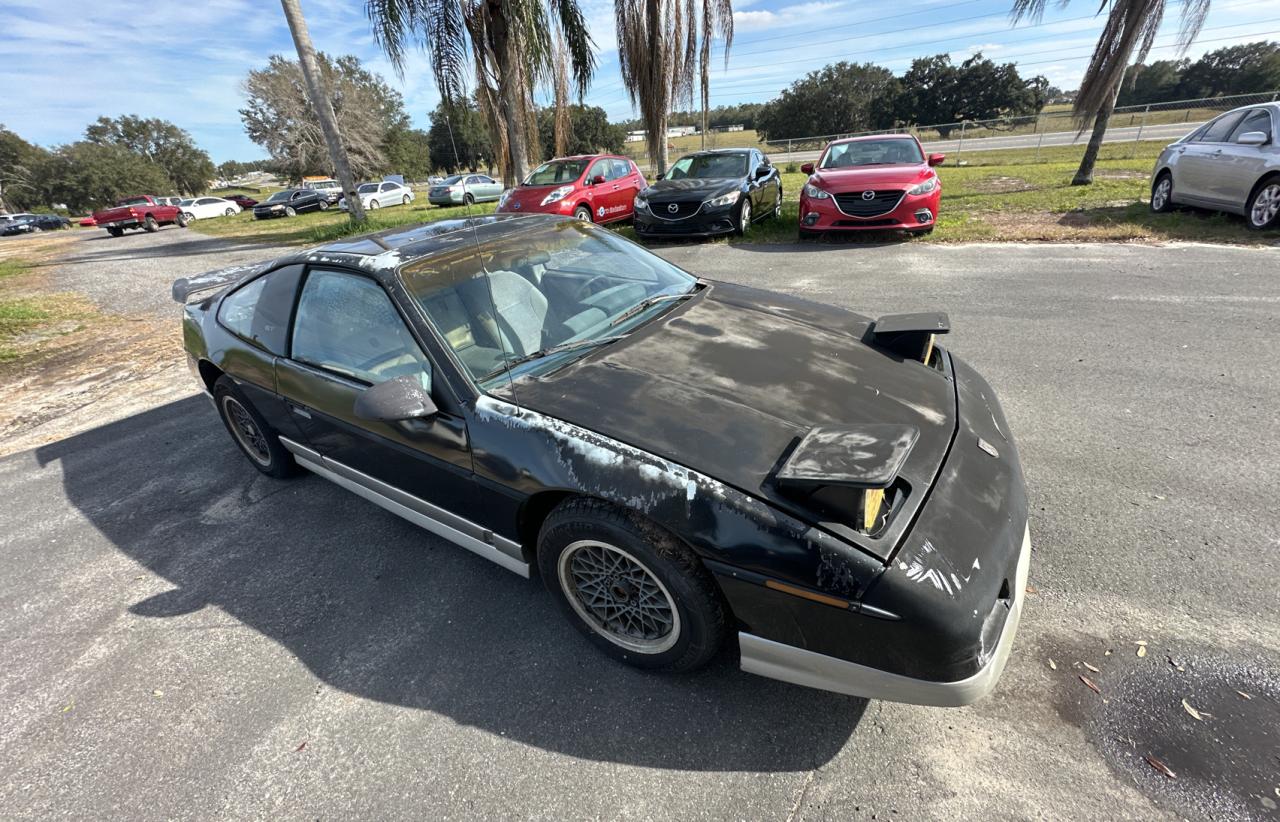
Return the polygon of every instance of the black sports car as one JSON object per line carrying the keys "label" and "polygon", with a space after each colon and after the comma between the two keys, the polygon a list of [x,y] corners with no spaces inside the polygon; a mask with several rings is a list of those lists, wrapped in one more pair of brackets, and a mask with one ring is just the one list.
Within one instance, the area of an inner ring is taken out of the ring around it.
{"label": "black sports car", "polygon": [[564,217],[497,215],[402,228],[330,244],[257,266],[226,269],[173,284],[184,311],[184,341],[195,377],[212,398],[233,440],[258,470],[278,478],[305,468],[519,575],[537,573],[570,620],[601,650],[637,666],[688,671],[736,643],[744,670],[808,686],[884,699],[936,705],[965,705],[991,690],[1003,669],[1018,622],[1028,570],[1027,498],[1017,452],[994,391],[976,372],[934,342],[949,327],[944,314],[868,317],[774,293],[696,278],[607,230]]}
{"label": "black sports car", "polygon": [[255,205],[253,211],[254,219],[266,219],[278,217],[292,217],[299,213],[328,209],[330,205],[326,197],[320,192],[309,189],[285,189],[272,195],[266,200]]}
{"label": "black sports car", "polygon": [[699,237],[748,232],[753,222],[780,215],[783,194],[779,172],[760,151],[753,149],[731,149],[698,152],[678,159],[668,172],[635,196],[633,226],[642,239],[670,237]]}
{"label": "black sports car", "polygon": [[71,220],[56,214],[20,214],[0,222],[0,236],[9,236],[70,228]]}

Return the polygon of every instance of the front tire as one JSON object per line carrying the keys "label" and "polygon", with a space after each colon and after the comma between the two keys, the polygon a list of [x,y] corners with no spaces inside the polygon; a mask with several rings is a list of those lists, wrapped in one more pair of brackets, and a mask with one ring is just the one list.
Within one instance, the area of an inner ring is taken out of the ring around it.
{"label": "front tire", "polygon": [[234,442],[253,466],[266,475],[283,479],[298,472],[298,467],[291,453],[280,443],[277,435],[227,376],[221,376],[214,385],[213,394],[219,414]]}
{"label": "front tire", "polygon": [[193,217],[184,213],[179,213],[175,218],[175,224],[181,228],[186,228]]}
{"label": "front tire", "polygon": [[569,620],[598,648],[611,657],[637,667],[665,671],[689,671],[704,665],[719,651],[726,633],[726,614],[715,584],[690,550],[670,534],[639,515],[596,499],[576,498],[564,502],[550,514],[539,532],[537,559],[542,580]]}
{"label": "front tire", "polygon": [[1171,174],[1167,170],[1158,176],[1152,187],[1151,196],[1151,210],[1155,213],[1168,213],[1174,209],[1172,198],[1173,183]]}
{"label": "front tire", "polygon": [[238,212],[233,208],[227,208],[224,212],[224,216],[228,217],[232,217]]}
{"label": "front tire", "polygon": [[744,198],[740,204],[735,233],[740,236],[746,235],[750,228],[752,216],[750,198]]}
{"label": "front tire", "polygon": [[1274,227],[1280,220],[1280,178],[1272,177],[1258,185],[1251,195],[1246,208],[1246,224],[1249,229],[1259,231]]}
{"label": "front tire", "polygon": [[402,199],[402,205],[406,206],[410,204],[410,197],[406,194]]}
{"label": "front tire", "polygon": [[574,211],[573,217],[579,221],[588,222],[593,222],[593,216],[591,210],[586,206],[578,206]]}
{"label": "front tire", "polygon": [[285,217],[296,217],[297,213],[296,209],[290,206],[286,206],[284,210]]}

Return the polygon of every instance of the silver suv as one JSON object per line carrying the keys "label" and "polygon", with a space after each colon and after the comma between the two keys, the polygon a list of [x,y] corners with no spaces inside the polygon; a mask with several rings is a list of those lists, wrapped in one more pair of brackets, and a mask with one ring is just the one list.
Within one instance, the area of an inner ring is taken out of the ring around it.
{"label": "silver suv", "polygon": [[1249,229],[1262,230],[1276,225],[1280,214],[1280,148],[1276,144],[1276,137],[1280,132],[1280,104],[1270,103],[1235,109],[1219,116],[1163,150],[1153,169],[1151,207],[1155,212],[1168,212],[1178,203],[1244,215]]}
{"label": "silver suv", "polygon": [[306,188],[317,191],[323,196],[332,204],[337,202],[342,196],[341,184],[335,180],[330,179],[326,180],[320,180],[310,181],[305,184]]}

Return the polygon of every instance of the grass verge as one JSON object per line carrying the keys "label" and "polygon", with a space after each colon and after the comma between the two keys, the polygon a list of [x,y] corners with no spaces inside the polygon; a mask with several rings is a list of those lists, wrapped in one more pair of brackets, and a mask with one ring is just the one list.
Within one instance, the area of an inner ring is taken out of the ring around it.
{"label": "grass verge", "polygon": [[[943,186],[938,224],[932,234],[910,238],[913,242],[1036,241],[1157,241],[1184,240],[1250,244],[1275,243],[1277,235],[1248,232],[1241,217],[1190,210],[1154,215],[1147,206],[1150,172],[1164,141],[1104,144],[1091,186],[1070,185],[1084,148],[1075,146],[979,152],[964,155],[964,165],[946,164],[938,169]],[[463,209],[416,204],[375,211],[366,227],[353,228],[344,214],[333,210],[277,220],[257,221],[247,214],[192,223],[195,230],[215,236],[285,244],[321,243],[357,233],[464,215]],[[799,193],[807,178],[795,169],[783,173],[784,203],[781,219],[758,222],[746,236],[719,240],[731,243],[789,243],[798,241]],[[858,243],[904,240],[901,233],[866,231],[823,238],[829,243]],[[492,213],[494,203],[474,205],[472,213]],[[635,232],[625,224],[617,230],[635,240]]]}
{"label": "grass verge", "polygon": [[27,287],[25,275],[31,271],[32,264],[24,259],[14,257],[0,258],[0,364],[11,363],[38,349],[44,340],[80,329],[82,321],[92,313],[81,298],[72,295],[31,292]]}

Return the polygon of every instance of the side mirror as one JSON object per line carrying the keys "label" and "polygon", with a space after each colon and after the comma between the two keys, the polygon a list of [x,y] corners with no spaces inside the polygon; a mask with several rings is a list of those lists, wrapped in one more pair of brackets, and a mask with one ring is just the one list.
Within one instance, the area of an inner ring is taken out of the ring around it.
{"label": "side mirror", "polygon": [[755,179],[761,179],[768,175],[770,171],[770,167],[763,165],[757,168],[754,175]]}
{"label": "side mirror", "polygon": [[361,419],[383,422],[394,422],[413,419],[427,419],[438,413],[438,409],[427,390],[423,388],[418,377],[407,375],[392,379],[365,389],[356,400],[353,407],[354,414]]}
{"label": "side mirror", "polygon": [[657,174],[656,173],[655,180],[660,180],[658,181],[665,179],[666,175],[666,174],[661,172]]}
{"label": "side mirror", "polygon": [[1268,137],[1266,133],[1261,131],[1252,131],[1240,134],[1236,140],[1237,144],[1253,146],[1260,146],[1268,143]]}
{"label": "side mirror", "polygon": [[927,161],[929,166],[936,166],[940,165],[945,161],[946,155],[943,153],[931,153],[928,157]]}
{"label": "side mirror", "polygon": [[807,174],[812,174],[815,168],[814,163],[810,162],[806,162],[801,165],[800,169],[802,173]]}
{"label": "side mirror", "polygon": [[590,183],[593,185],[603,184],[606,180],[604,175],[596,175],[591,178]]}

